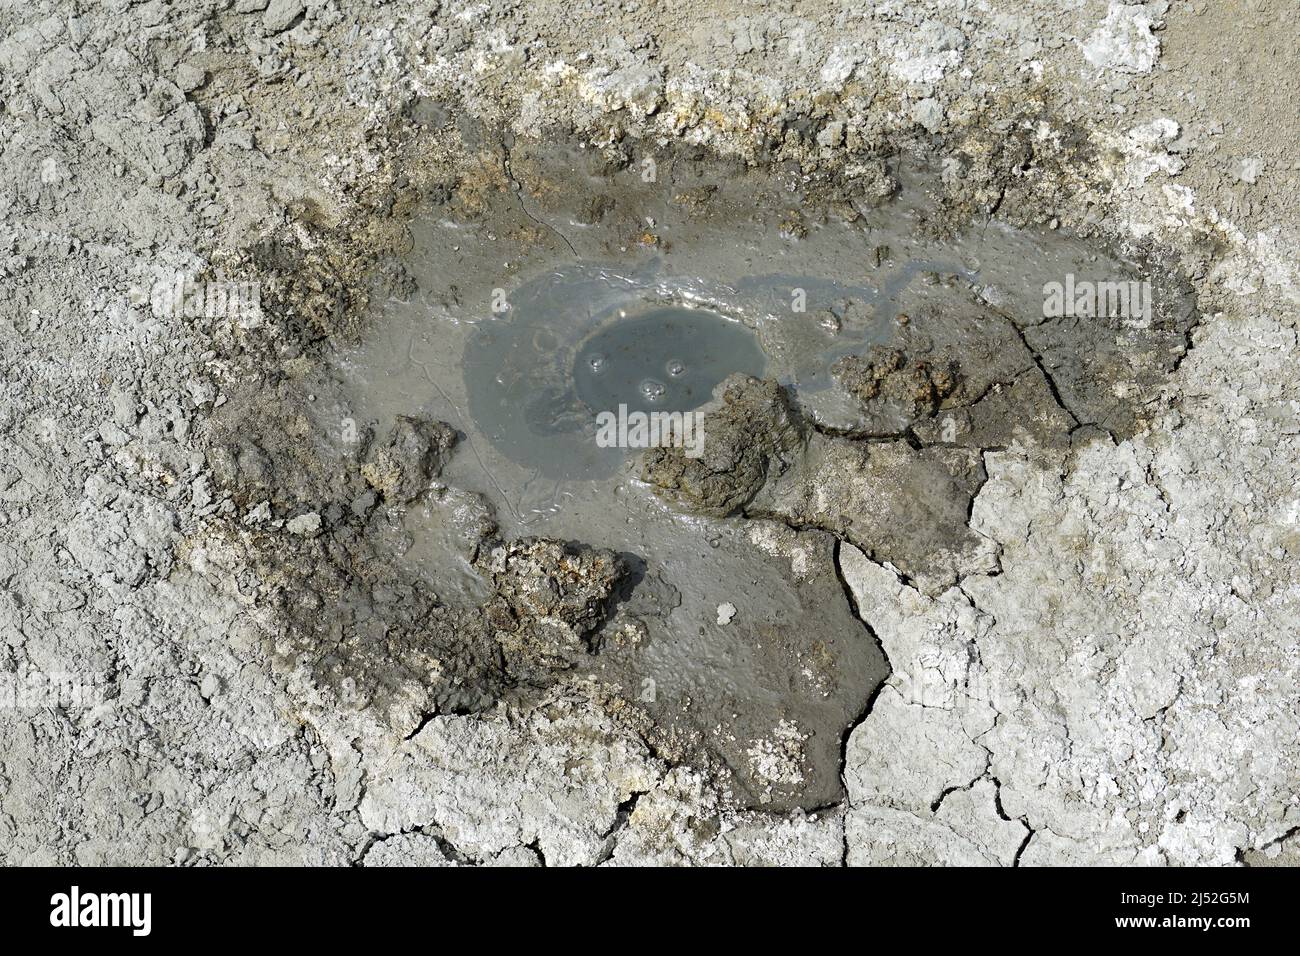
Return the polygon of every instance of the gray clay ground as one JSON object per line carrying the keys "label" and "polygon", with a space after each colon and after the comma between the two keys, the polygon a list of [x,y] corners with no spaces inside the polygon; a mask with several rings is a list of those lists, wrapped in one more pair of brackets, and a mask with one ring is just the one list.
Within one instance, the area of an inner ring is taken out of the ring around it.
{"label": "gray clay ground", "polygon": [[[658,2],[516,3],[117,0],[103,5],[27,2],[0,7],[0,853],[4,863],[484,865],[705,864],[1288,864],[1299,858],[1300,376],[1300,199],[1294,103],[1300,44],[1289,3],[1272,2]],[[765,380],[735,375],[717,389],[703,458],[664,448],[624,460],[581,488],[511,460],[476,419],[464,357],[499,288],[517,294],[540,275],[587,267],[654,278],[669,299],[714,307],[747,325],[770,361]],[[1151,323],[1044,318],[1041,285],[1066,273],[1150,277],[1157,305]],[[255,282],[260,307],[169,310],[154,292],[182,276],[213,288]],[[813,290],[806,319],[773,312],[790,280]]]}

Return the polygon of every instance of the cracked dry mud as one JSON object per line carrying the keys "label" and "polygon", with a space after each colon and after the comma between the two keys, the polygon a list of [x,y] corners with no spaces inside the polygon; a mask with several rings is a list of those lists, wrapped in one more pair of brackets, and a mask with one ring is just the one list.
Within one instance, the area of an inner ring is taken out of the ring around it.
{"label": "cracked dry mud", "polygon": [[[1247,79],[1215,67],[1224,46],[1281,86],[1298,76],[1284,4],[1257,4],[1233,21],[1211,3],[872,4],[849,11],[813,3],[531,4],[244,2],[21,6],[0,11],[0,679],[0,859],[8,863],[484,865],[1264,864],[1296,862],[1298,726],[1297,263],[1295,128],[1239,107]],[[567,388],[593,343],[617,343],[620,314],[683,305],[734,319],[732,344],[700,363],[716,381],[699,458],[672,447],[593,457]],[[1045,286],[1066,276],[1150,283],[1150,315],[1048,315]],[[167,307],[178,279],[196,289],[257,289],[258,307]]]}

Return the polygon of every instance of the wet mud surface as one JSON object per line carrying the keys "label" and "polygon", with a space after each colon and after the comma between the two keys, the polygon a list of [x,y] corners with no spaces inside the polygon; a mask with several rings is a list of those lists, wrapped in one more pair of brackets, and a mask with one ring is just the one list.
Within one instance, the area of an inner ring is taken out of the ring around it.
{"label": "wet mud surface", "polygon": [[[964,220],[936,200],[939,173],[910,158],[880,159],[836,180],[809,181],[794,169],[738,167],[689,149],[659,156],[484,139],[478,171],[411,212],[409,252],[387,264],[361,339],[335,347],[308,379],[301,423],[315,452],[312,483],[329,485],[321,535],[297,545],[313,575],[286,583],[286,613],[296,620],[293,653],[310,657],[320,684],[414,732],[430,714],[472,711],[543,688],[559,675],[597,677],[644,718],[647,737],[664,756],[710,768],[737,804],[775,809],[820,807],[840,799],[843,740],[890,669],[874,635],[857,617],[837,562],[841,543],[892,566],[915,587],[934,595],[971,573],[998,574],[998,548],[969,526],[971,503],[986,478],[983,453],[1017,444],[1046,452],[1138,428],[1183,354],[1194,317],[1194,300],[1141,250],[1118,250],[1052,230],[1022,231],[995,220]],[[704,450],[599,448],[594,439],[594,415],[623,403],[636,410],[703,410]],[[1147,315],[1047,316],[1043,288],[1064,276],[1151,283]],[[228,479],[247,482],[246,450],[233,450]]]}

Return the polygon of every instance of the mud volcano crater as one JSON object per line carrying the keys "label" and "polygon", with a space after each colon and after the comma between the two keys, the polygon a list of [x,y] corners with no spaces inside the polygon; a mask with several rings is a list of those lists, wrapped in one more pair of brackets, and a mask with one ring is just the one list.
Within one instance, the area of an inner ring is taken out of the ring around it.
{"label": "mud volcano crater", "polygon": [[[320,687],[379,707],[404,734],[434,713],[469,710],[587,677],[624,702],[659,755],[711,770],[738,804],[775,809],[824,807],[841,797],[842,743],[890,669],[874,635],[857,616],[841,573],[845,559],[863,553],[933,595],[972,575],[998,574],[998,548],[971,525],[972,504],[986,478],[982,454],[1018,443],[1051,468],[1077,444],[1131,433],[1159,409],[1160,386],[1182,358],[1196,314],[1191,292],[1158,264],[1158,251],[1126,249],[1057,231],[954,216],[934,164],[912,155],[877,157],[835,177],[811,178],[785,168],[739,166],[688,148],[606,150],[484,137],[473,169],[412,216],[409,253],[386,269],[401,278],[374,300],[362,341],[332,353],[313,390],[313,454],[339,476],[310,580],[286,654],[310,657]],[[700,411],[706,437],[701,449],[600,447],[595,418],[622,405],[633,411]],[[1145,298],[1050,310],[1044,290],[1068,280],[1075,291],[1097,282],[1143,291]],[[331,652],[313,654],[327,619]]]}
{"label": "mud volcano crater", "polygon": [[[618,446],[601,440],[597,432],[601,413],[618,416],[691,412],[711,400],[714,388],[730,373],[761,375],[767,362],[752,333],[740,323],[706,309],[642,302],[635,277],[621,277],[611,268],[589,267],[555,271],[512,295],[509,315],[477,326],[465,346],[462,364],[470,418],[495,449],[512,461],[549,480],[607,478],[625,457]],[[592,306],[602,284],[608,301]]]}

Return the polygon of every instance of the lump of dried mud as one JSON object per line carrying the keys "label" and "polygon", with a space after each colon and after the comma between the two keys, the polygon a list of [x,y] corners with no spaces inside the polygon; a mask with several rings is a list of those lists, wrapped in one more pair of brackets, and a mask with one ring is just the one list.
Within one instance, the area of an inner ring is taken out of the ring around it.
{"label": "lump of dried mud", "polygon": [[457,438],[457,432],[446,423],[419,419],[407,416],[398,416],[382,444],[375,447],[360,471],[367,484],[393,503],[408,503],[428,488],[429,480],[439,475]]}
{"label": "lump of dried mud", "polygon": [[901,407],[908,418],[913,420],[933,415],[947,398],[955,392],[962,377],[956,361],[910,359],[901,349],[875,345],[865,355],[845,356],[833,365],[832,372],[844,388],[865,404],[879,399]]}
{"label": "lump of dried mud", "polygon": [[345,707],[368,706],[404,734],[429,713],[470,712],[486,708],[511,689],[522,685],[545,687],[591,652],[588,642],[605,620],[611,599],[627,570],[624,561],[613,552],[534,537],[483,547],[474,563],[492,584],[492,592],[479,607],[445,605],[430,589],[391,564],[382,543],[352,524],[307,541],[284,536],[276,559],[283,564],[274,600],[288,625],[276,642],[276,654],[285,667],[306,667],[313,682]]}
{"label": "lump of dried mud", "polygon": [[624,561],[612,551],[538,538],[526,538],[497,545],[483,553],[476,565],[492,582],[494,593],[483,609],[487,621],[501,646],[510,675],[517,679],[534,677],[537,670],[564,667],[589,650],[585,640],[604,622],[613,592],[627,571]]}
{"label": "lump of dried mud", "polygon": [[719,400],[706,408],[702,455],[689,458],[682,447],[653,447],[642,456],[641,478],[656,488],[679,497],[692,511],[721,517],[742,509],[774,474],[783,473],[803,442],[803,433],[784,389],[775,380],[762,380],[737,373],[723,382]]}

